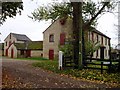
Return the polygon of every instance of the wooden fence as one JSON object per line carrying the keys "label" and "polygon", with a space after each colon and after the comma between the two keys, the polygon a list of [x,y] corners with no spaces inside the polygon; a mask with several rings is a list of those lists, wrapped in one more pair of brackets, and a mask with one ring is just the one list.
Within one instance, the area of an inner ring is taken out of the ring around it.
{"label": "wooden fence", "polygon": [[[85,69],[92,69],[101,70],[101,73],[103,73],[103,70],[107,70],[108,72],[119,71],[120,73],[120,52],[119,54],[119,58],[117,59],[113,59],[113,61],[110,57],[110,59],[104,59],[104,53],[105,49],[104,51],[105,47],[101,47],[100,50],[100,58],[91,58],[85,57],[83,61],[84,61],[83,65]],[[70,67],[74,68],[75,66],[75,64],[73,60],[72,56],[63,56],[63,68]]]}
{"label": "wooden fence", "polygon": [[114,60],[106,59],[92,58],[86,58],[85,60],[85,64],[84,68],[87,69],[92,69],[101,70],[101,73],[103,73],[103,70],[107,70],[109,72],[113,72],[113,70],[116,71],[114,70],[115,68],[118,72],[120,68],[120,60],[118,59]]}
{"label": "wooden fence", "polygon": [[[104,55],[105,47],[100,47],[100,58],[88,58],[86,57],[84,61],[86,62],[84,62],[85,64],[85,68],[90,69],[94,69],[101,70],[101,73],[103,73],[103,70],[108,70],[108,72],[119,71],[120,71],[120,53],[119,55],[119,59],[114,60],[116,59],[112,60],[111,57],[110,52],[109,54],[110,58],[108,59],[104,59]],[[104,68],[105,67],[107,68]]]}
{"label": "wooden fence", "polygon": [[74,67],[74,62],[72,56],[63,56],[63,68],[70,67],[74,68],[72,67]]}

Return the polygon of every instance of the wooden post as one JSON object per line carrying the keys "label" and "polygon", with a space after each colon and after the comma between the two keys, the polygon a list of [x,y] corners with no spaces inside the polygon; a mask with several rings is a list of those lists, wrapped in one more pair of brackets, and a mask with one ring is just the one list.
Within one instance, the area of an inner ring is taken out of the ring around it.
{"label": "wooden post", "polygon": [[80,19],[79,20],[79,25],[80,23],[79,28],[79,54],[78,67],[80,69],[82,69],[83,63],[83,42],[82,38],[83,40],[82,35],[83,37],[82,33],[83,35],[82,26],[82,2],[80,2],[79,6],[80,4],[79,8],[79,12],[80,10],[79,15]]}
{"label": "wooden post", "polygon": [[101,62],[101,74],[103,74],[103,62]]}
{"label": "wooden post", "polygon": [[62,63],[63,65],[63,69],[65,66],[65,62],[64,53],[62,57],[63,61]]}
{"label": "wooden post", "polygon": [[59,65],[58,67],[61,71],[63,67],[63,52],[61,51],[59,51]]}
{"label": "wooden post", "polygon": [[108,71],[110,74],[111,70],[112,63],[111,50],[110,40],[110,38],[108,42],[109,48],[109,55],[110,65],[108,65]]}

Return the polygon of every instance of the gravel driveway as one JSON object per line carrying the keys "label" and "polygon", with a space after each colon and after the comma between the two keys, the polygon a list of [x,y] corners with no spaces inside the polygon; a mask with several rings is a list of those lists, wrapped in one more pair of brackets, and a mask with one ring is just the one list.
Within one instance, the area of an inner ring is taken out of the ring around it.
{"label": "gravel driveway", "polygon": [[[36,61],[20,60],[11,59],[3,58],[3,62],[2,64],[3,70],[8,71],[6,72],[10,74],[10,76],[12,76],[20,85],[16,87],[19,88],[85,88],[83,87],[88,88],[101,88],[108,87],[104,84],[99,84],[85,81],[72,79],[73,78],[69,78],[66,76],[61,76],[61,75],[46,71],[40,68],[34,67],[31,65],[33,62],[38,62]],[[15,84],[14,82],[13,84]]]}

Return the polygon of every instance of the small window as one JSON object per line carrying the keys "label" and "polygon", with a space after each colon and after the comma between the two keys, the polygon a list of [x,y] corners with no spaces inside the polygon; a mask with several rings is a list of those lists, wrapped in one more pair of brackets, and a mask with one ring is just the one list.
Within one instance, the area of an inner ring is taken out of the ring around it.
{"label": "small window", "polygon": [[54,42],[54,35],[52,33],[49,37],[49,42]]}
{"label": "small window", "polygon": [[97,42],[99,42],[99,38],[97,34]]}
{"label": "small window", "polygon": [[107,45],[107,38],[105,38],[105,45]]}
{"label": "small window", "polygon": [[103,46],[103,37],[101,37],[101,43]]}
{"label": "small window", "polygon": [[65,33],[61,33],[60,36],[60,45],[64,45],[65,43]]}
{"label": "small window", "polygon": [[94,43],[94,33],[92,31],[92,40]]}
{"label": "small window", "polygon": [[7,47],[7,43],[6,41],[6,45]]}
{"label": "small window", "polygon": [[105,55],[107,58],[108,52],[108,50],[105,50]]}

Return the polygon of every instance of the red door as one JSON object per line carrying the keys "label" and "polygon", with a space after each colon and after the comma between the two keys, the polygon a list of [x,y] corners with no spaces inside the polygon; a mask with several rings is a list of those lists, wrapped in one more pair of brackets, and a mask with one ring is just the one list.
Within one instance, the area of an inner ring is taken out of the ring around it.
{"label": "red door", "polygon": [[54,50],[50,49],[52,50],[49,50],[49,59],[52,60],[54,59]]}
{"label": "red door", "polygon": [[13,58],[14,54],[14,50],[12,48],[11,50],[11,58]]}
{"label": "red door", "polygon": [[4,55],[8,56],[8,49],[6,49],[6,54]]}

